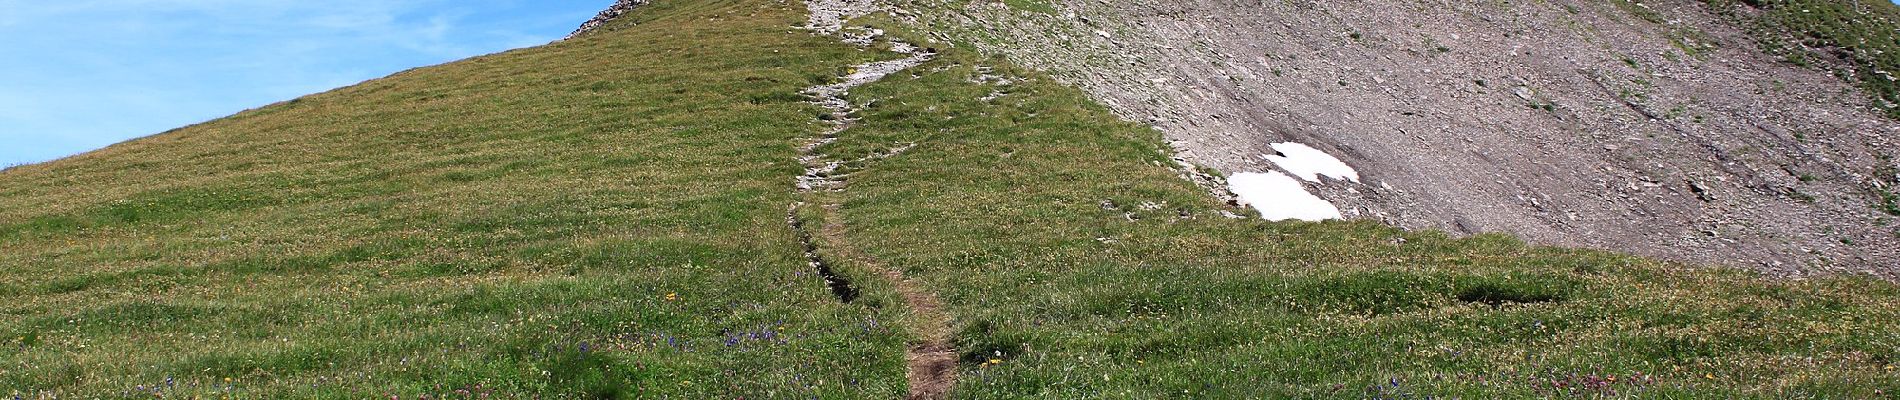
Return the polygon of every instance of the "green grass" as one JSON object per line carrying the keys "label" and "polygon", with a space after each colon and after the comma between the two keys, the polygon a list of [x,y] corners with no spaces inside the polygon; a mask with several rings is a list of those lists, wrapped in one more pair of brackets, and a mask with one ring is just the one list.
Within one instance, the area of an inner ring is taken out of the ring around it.
{"label": "green grass", "polygon": [[[1463,239],[1360,222],[1278,223],[1220,218],[1225,207],[1175,175],[1156,131],[1123,121],[1045,76],[953,47],[929,64],[852,92],[866,118],[823,152],[848,161],[910,142],[918,146],[896,157],[854,164],[846,191],[799,197],[792,188],[797,142],[824,129],[796,92],[868,59],[890,58],[788,28],[804,19],[797,2],[662,0],[609,30],[573,41],[425,68],[56,161],[0,171],[0,349],[0,394],[28,398],[167,397],[300,398],[460,397],[457,390],[503,398],[895,398],[905,391],[903,356],[911,316],[889,282],[843,255],[862,253],[907,274],[946,301],[963,362],[957,397],[969,398],[1811,397],[1879,398],[1899,391],[1900,286],[1858,277],[1777,282],[1734,271],[1689,268],[1603,252],[1533,247],[1497,234]],[[842,203],[835,214],[802,209],[808,227],[841,220],[845,240],[820,247],[864,295],[840,304],[808,267],[784,213],[796,199]],[[970,81],[979,64],[1025,80],[1003,89]]]}
{"label": "green grass", "polygon": [[[1860,277],[1781,282],[1732,271],[1697,269],[1601,252],[1535,247],[1496,234],[1457,240],[1435,232],[1404,232],[1366,222],[1278,223],[1220,218],[1222,208],[1168,170],[1159,136],[1150,128],[1121,122],[1074,90],[1002,62],[955,49],[918,70],[937,71],[913,80],[886,80],[853,92],[860,102],[877,100],[862,126],[846,133],[831,151],[856,155],[901,142],[919,144],[904,155],[865,167],[841,196],[850,243],[926,282],[950,304],[965,365],[958,396],[969,398],[1225,398],[1568,397],[1880,397],[1900,389],[1894,368],[1900,287]],[[992,103],[977,100],[995,89],[971,82],[979,64],[1029,79]],[[1144,202],[1163,206],[1146,212],[1133,206]],[[1103,210],[1104,199],[1124,208]]]}
{"label": "green grass", "polygon": [[799,172],[790,143],[817,128],[804,123],[817,111],[792,94],[863,54],[828,39],[786,30],[804,15],[791,5],[672,1],[645,8],[638,28],[434,67],[267,107],[57,162],[12,168],[0,178],[0,396],[113,397],[158,388],[171,397],[356,398],[452,394],[461,389],[506,398],[542,396],[805,397],[892,397],[903,392],[902,333],[889,311],[838,304],[805,266],[793,232],[783,223],[790,177]]}
{"label": "green grass", "polygon": [[1014,9],[1023,10],[1046,14],[1055,14],[1057,10],[1045,0],[1003,0],[1005,4]]}
{"label": "green grass", "polygon": [[[1643,0],[1613,0],[1610,2],[1621,10],[1641,20],[1654,25],[1667,37],[1673,47],[1690,57],[1697,59],[1705,59],[1717,46],[1713,40],[1706,34],[1693,28],[1668,23],[1668,18],[1650,7]],[[1635,67],[1634,61],[1626,57],[1625,61]],[[1674,57],[1674,53],[1664,53],[1664,57]]]}

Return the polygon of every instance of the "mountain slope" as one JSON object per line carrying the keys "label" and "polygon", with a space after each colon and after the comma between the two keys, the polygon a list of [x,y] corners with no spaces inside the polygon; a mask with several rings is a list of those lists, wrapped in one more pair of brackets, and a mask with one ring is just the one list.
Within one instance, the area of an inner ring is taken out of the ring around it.
{"label": "mountain slope", "polygon": [[[1856,279],[1784,283],[1722,271],[1685,272],[1674,266],[1601,253],[1533,247],[1497,235],[1457,241],[1435,232],[1408,233],[1370,223],[1276,224],[1223,218],[1221,206],[1173,170],[1152,129],[1111,119],[1109,112],[1046,76],[957,50],[919,68],[940,73],[875,83],[854,95],[871,105],[861,126],[843,136],[838,146],[875,148],[882,143],[916,143],[905,155],[866,166],[841,194],[847,241],[881,263],[900,266],[941,294],[955,317],[966,368],[956,395],[969,398],[1188,397],[1208,398],[1367,397],[1519,398],[1548,396],[1749,397],[1783,393],[1891,393],[1887,366],[1845,361],[1864,356],[1890,363],[1892,314],[1891,285]],[[1841,331],[1800,327],[1802,320],[1868,323]],[[1788,355],[1830,353],[1846,356],[1809,365]],[[1858,345],[1814,352],[1796,349],[1822,343]]]}
{"label": "mountain slope", "polygon": [[797,239],[783,223],[789,177],[800,171],[789,143],[807,132],[814,109],[792,94],[861,53],[833,41],[785,31],[804,14],[789,4],[672,1],[643,11],[640,28],[421,69],[52,162],[5,171],[0,208],[0,337],[6,337],[0,395],[115,394],[142,387],[175,396],[236,394],[247,398],[405,396],[469,390],[506,398],[610,388],[639,393],[713,398],[732,392],[881,398],[903,391],[901,330],[893,330],[890,312],[840,305],[804,265]]}
{"label": "mountain slope", "polygon": [[1522,2],[1408,1],[1242,3],[1226,1],[1005,1],[911,0],[897,2],[916,23],[1078,85],[1124,118],[1155,124],[1186,159],[1230,174],[1279,171],[1274,157],[1284,143],[1299,143],[1331,153],[1358,169],[1360,180],[1310,183],[1308,189],[1340,205],[1347,217],[1461,233],[1506,232],[1540,244],[1602,248],[1688,262],[1746,267],[1780,275],[1900,272],[1900,227],[1891,188],[1900,183],[1900,125],[1889,118],[1890,102],[1853,87],[1856,81],[1890,99],[1892,80],[1880,72],[1896,64],[1893,22],[1900,9],[1883,1],[1753,1],[1634,0]]}
{"label": "mountain slope", "polygon": [[[858,20],[892,31],[861,48],[804,30],[807,9],[797,2],[661,0],[566,42],[430,67],[49,163],[0,171],[0,338],[0,393],[29,398],[148,396],[316,397],[889,398],[910,394],[905,350],[943,335],[957,359],[954,398],[1182,397],[1877,397],[1895,393],[1900,286],[1851,276],[1790,282],[1593,251],[1532,247],[1500,234],[1458,239],[1433,231],[1407,232],[1370,222],[1278,223],[1242,218],[1177,172],[1159,133],[1126,121],[1049,76],[914,32],[880,14]],[[851,81],[868,62],[904,59],[892,37],[937,50],[930,60],[844,92],[848,113],[806,102],[808,88]],[[820,190],[799,189],[809,166],[835,163]],[[927,311],[909,298],[921,292],[941,300]]]}

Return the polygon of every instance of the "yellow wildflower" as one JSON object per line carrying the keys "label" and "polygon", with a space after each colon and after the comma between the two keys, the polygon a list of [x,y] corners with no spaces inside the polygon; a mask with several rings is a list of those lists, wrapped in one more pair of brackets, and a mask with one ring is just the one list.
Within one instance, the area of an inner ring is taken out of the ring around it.
{"label": "yellow wildflower", "polygon": [[667,293],[664,297],[666,301],[676,301],[679,299],[679,295],[675,292],[671,293]]}

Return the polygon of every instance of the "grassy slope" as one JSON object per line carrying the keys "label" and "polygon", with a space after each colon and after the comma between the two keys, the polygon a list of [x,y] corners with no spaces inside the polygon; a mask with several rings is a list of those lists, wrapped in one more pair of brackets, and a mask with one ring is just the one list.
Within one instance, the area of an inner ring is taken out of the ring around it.
{"label": "grassy slope", "polygon": [[94,397],[161,388],[171,395],[234,393],[248,398],[417,396],[466,389],[506,398],[623,388],[642,394],[714,399],[735,394],[888,398],[904,391],[901,330],[882,323],[888,312],[839,304],[805,266],[797,239],[784,222],[791,177],[800,172],[791,143],[819,128],[807,123],[817,111],[792,93],[863,55],[847,46],[787,29],[804,18],[801,7],[760,2],[669,1],[640,11],[641,26],[563,43],[426,68],[253,111],[60,161],[0,172],[0,360],[0,395]]}
{"label": "grassy slope", "polygon": [[[867,292],[855,304],[838,305],[807,269],[783,217],[792,195],[794,142],[821,129],[793,92],[873,55],[787,29],[801,14],[768,2],[670,0],[636,12],[640,25],[566,43],[423,69],[65,160],[0,172],[0,298],[0,394],[110,396],[175,379],[174,393],[355,397],[440,393],[477,384],[501,397],[621,387],[641,396],[890,398],[903,391],[904,314],[890,286],[849,257],[832,259]],[[911,141],[919,146],[899,156],[861,165],[837,200],[847,233],[824,253],[869,255],[926,283],[950,304],[965,362],[959,396],[972,398],[1459,395],[1495,397],[1604,393],[1709,397],[1813,393],[1862,398],[1895,392],[1900,288],[1858,278],[1778,283],[1722,271],[1690,271],[1611,254],[1530,247],[1497,235],[1461,240],[1358,223],[1273,223],[1219,218],[1221,208],[1167,170],[1155,132],[1115,120],[1076,92],[994,60],[953,49],[932,63],[855,92],[867,118],[824,152],[845,160]],[[971,82],[977,64],[1032,80],[1006,88]],[[992,103],[976,100],[998,88],[1012,93]]]}
{"label": "grassy slope", "polygon": [[[1188,397],[1454,397],[1489,398],[1639,395],[1646,397],[1880,397],[1900,390],[1894,363],[1900,362],[1900,288],[1857,278],[1778,283],[1728,271],[1695,271],[1607,253],[1530,247],[1498,235],[1456,241],[1434,232],[1407,233],[1369,223],[1274,223],[1221,219],[1209,199],[1165,168],[1157,132],[1115,120],[1079,93],[997,61],[954,50],[918,70],[933,72],[914,80],[887,80],[857,91],[859,102],[876,101],[861,127],[845,134],[834,153],[864,153],[899,142],[919,143],[905,155],[865,166],[842,196],[849,241],[881,261],[928,282],[951,305],[966,363],[959,394],[969,398]],[[1030,81],[1002,87],[973,83],[981,64]],[[978,99],[997,89],[1011,94],[993,102]],[[1142,202],[1162,206],[1143,212]]]}

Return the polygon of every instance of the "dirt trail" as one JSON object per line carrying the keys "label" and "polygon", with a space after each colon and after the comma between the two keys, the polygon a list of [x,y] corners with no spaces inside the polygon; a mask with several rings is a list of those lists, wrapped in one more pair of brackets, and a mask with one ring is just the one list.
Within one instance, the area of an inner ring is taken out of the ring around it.
{"label": "dirt trail", "polygon": [[950,342],[949,317],[939,299],[934,294],[908,278],[900,271],[884,264],[846,244],[846,228],[837,216],[840,206],[834,203],[824,206],[827,213],[834,216],[819,230],[824,242],[834,244],[839,256],[854,260],[890,281],[913,313],[908,325],[923,342],[910,344],[906,353],[907,375],[911,392],[907,399],[946,399],[957,378],[957,354]]}
{"label": "dirt trail", "polygon": [[[906,348],[907,376],[910,388],[909,399],[946,399],[957,378],[957,355],[950,343],[949,317],[938,297],[902,273],[849,245],[841,215],[841,205],[832,200],[820,206],[826,217],[815,238],[804,236],[807,257],[842,301],[850,302],[858,294],[846,279],[837,276],[818,250],[821,243],[835,256],[850,260],[890,281],[912,312],[908,326],[921,341]],[[852,89],[926,62],[935,56],[934,52],[890,38],[891,51],[907,55],[901,59],[868,63],[856,66],[836,83],[811,87],[803,92],[829,111],[824,120],[831,126],[802,145],[798,159],[807,169],[795,179],[797,189],[809,199],[815,193],[844,191],[848,174],[840,170],[847,161],[832,158],[821,149],[834,141],[856,122],[858,106],[843,97]],[[849,44],[867,47],[884,37],[882,30],[844,26],[847,20],[877,11],[876,0],[808,0],[807,5],[811,15],[806,28],[816,34],[834,36]],[[896,156],[912,148],[915,144],[903,144],[852,162],[870,161]],[[801,201],[792,205],[788,222],[803,235],[809,228],[799,216],[799,210],[808,205]]]}

